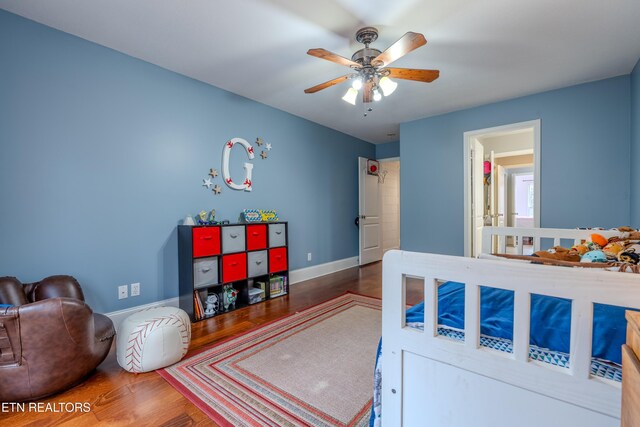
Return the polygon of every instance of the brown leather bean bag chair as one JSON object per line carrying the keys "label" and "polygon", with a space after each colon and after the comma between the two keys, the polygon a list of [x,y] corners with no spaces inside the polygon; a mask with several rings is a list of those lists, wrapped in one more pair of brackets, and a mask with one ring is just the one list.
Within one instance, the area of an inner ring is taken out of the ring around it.
{"label": "brown leather bean bag chair", "polygon": [[76,279],[70,276],[52,276],[35,283],[23,284],[14,277],[0,277],[0,304],[11,304],[9,308],[0,306],[0,402],[12,402],[38,399],[65,390],[78,383],[96,368],[107,357],[115,332],[112,321],[108,317],[93,312],[84,301],[82,290]]}

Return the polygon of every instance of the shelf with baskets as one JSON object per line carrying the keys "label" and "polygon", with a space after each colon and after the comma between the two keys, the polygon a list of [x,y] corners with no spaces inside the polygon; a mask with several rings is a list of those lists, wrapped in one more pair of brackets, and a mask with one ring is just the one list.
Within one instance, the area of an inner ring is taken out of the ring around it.
{"label": "shelf with baskets", "polygon": [[289,277],[288,266],[288,226],[286,222],[270,222],[250,224],[228,224],[205,226],[178,226],[179,286],[180,308],[186,311],[194,322],[256,303],[288,294]]}

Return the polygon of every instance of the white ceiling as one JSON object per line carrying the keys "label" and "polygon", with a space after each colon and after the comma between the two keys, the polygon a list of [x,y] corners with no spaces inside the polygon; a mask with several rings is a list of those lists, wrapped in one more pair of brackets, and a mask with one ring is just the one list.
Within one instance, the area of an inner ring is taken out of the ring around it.
{"label": "white ceiling", "polygon": [[[537,92],[630,73],[640,55],[640,0],[235,0],[0,0],[0,7],[28,18],[166,68],[371,142],[378,143],[398,140],[399,123]],[[381,37],[371,46],[383,50],[408,31],[423,32],[429,43],[392,64],[396,67],[441,69],[440,79],[430,84],[401,80],[395,93],[374,105],[374,111],[365,118],[362,103],[353,107],[340,99],[348,87],[346,83],[312,94],[304,94],[303,89],[348,73],[348,68],[306,55],[307,49],[321,47],[349,58],[360,45],[352,37],[361,26],[377,26]]]}

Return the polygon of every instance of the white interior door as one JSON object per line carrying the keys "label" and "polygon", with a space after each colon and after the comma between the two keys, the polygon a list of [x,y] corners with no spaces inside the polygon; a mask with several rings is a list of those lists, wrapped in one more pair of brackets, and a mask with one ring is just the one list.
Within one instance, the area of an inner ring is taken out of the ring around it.
{"label": "white interior door", "polygon": [[[502,166],[496,165],[494,152],[491,150],[491,166],[492,164],[490,189],[491,195],[491,222],[493,226],[504,226],[504,169]],[[492,252],[497,253],[499,249],[498,246],[498,240],[496,236],[492,236]]]}
{"label": "white interior door", "polygon": [[359,264],[362,265],[381,260],[382,258],[382,251],[381,220],[380,215],[381,209],[379,193],[379,187],[378,176],[367,174],[367,158],[358,158],[359,184]]}
{"label": "white interior door", "polygon": [[[497,188],[497,177],[495,163],[495,154],[493,150],[491,150],[489,156],[490,168],[491,166],[489,184],[488,188],[484,187],[488,190],[489,198],[489,218],[491,226],[497,226],[498,224]],[[498,247],[498,243],[497,239],[494,235],[492,238],[492,253],[497,253]]]}
{"label": "white interior door", "polygon": [[498,217],[497,220],[497,226],[501,227],[505,227],[506,210],[507,188],[506,182],[507,178],[507,174],[506,170],[503,166],[497,165],[496,168],[496,180],[497,212]]}
{"label": "white interior door", "polygon": [[523,227],[528,228],[535,227],[534,184],[534,179],[533,172],[526,172],[522,173],[514,173],[514,201],[515,227]]}
{"label": "white interior door", "polygon": [[476,257],[481,253],[482,245],[482,231],[484,224],[485,211],[484,192],[484,147],[476,138],[471,138],[471,156],[472,160],[471,164],[472,174],[471,172],[472,182],[472,216],[473,242],[472,246],[473,250],[471,256]]}
{"label": "white interior door", "polygon": [[490,160],[491,168],[489,184],[490,204],[491,226],[497,226],[498,219],[497,190],[497,177],[495,165],[495,154],[493,150],[490,153]]}

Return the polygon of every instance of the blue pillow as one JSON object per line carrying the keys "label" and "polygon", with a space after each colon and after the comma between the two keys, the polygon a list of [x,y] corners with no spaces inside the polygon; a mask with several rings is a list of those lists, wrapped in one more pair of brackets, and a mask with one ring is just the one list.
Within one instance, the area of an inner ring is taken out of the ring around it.
{"label": "blue pillow", "polygon": [[0,304],[0,309],[6,309],[11,307],[14,305],[8,304]]}

